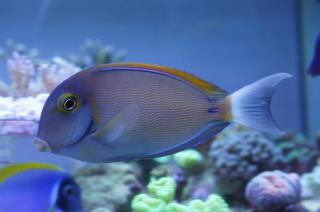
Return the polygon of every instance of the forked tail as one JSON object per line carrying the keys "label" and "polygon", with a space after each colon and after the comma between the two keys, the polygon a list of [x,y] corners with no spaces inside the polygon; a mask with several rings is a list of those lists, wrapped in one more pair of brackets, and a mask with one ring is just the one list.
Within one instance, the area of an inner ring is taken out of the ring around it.
{"label": "forked tail", "polygon": [[230,102],[230,108],[231,112],[230,117],[230,121],[244,125],[248,127],[256,129],[265,132],[276,134],[283,134],[283,131],[280,130],[273,119],[271,112],[271,102],[275,87],[283,80],[292,77],[289,73],[278,73],[273,75],[272,75],[255,82],[244,87],[232,94],[227,97]]}

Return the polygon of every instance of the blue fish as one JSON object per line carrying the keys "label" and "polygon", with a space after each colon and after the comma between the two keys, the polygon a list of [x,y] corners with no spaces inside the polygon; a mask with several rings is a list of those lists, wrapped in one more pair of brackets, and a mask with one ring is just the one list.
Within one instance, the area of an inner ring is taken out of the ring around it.
{"label": "blue fish", "polygon": [[311,64],[308,70],[308,73],[313,76],[315,76],[320,75],[320,34],[319,34],[315,44],[315,49],[314,56],[312,60]]}
{"label": "blue fish", "polygon": [[34,142],[40,151],[46,151],[90,162],[106,162],[123,161],[157,157],[174,153],[210,140],[232,122],[239,123],[266,132],[279,134],[283,133],[276,125],[273,120],[270,109],[271,98],[277,84],[292,75],[285,73],[278,73],[262,79],[239,90],[229,95],[221,88],[186,72],[162,66],[146,64],[126,63],[120,63],[96,66],[77,73],[57,86],[47,99],[41,114],[37,137]]}
{"label": "blue fish", "polygon": [[21,164],[11,165],[0,170],[0,211],[21,212],[82,212],[80,188],[72,178],[71,176],[56,166],[48,164],[36,163],[23,163]]}

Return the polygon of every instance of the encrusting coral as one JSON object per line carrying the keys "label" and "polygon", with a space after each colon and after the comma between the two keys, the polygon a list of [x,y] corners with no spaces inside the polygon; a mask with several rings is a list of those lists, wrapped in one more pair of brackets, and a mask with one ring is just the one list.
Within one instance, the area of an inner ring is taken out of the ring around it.
{"label": "encrusting coral", "polygon": [[297,204],[300,199],[301,190],[301,186],[299,180],[299,175],[292,173],[288,174],[277,170],[275,171],[267,171],[260,174],[254,177],[247,185],[245,194],[247,199],[254,211],[259,212],[275,212],[288,211],[287,207]]}
{"label": "encrusting coral", "polygon": [[139,194],[134,197],[131,203],[131,207],[134,212],[191,212],[210,212],[214,211],[219,212],[229,212],[229,208],[226,202],[218,195],[212,194],[204,201],[198,199],[190,201],[187,205],[176,202],[173,201],[176,191],[177,186],[174,179],[170,177],[164,177],[157,180],[153,180],[147,185],[149,194]]}

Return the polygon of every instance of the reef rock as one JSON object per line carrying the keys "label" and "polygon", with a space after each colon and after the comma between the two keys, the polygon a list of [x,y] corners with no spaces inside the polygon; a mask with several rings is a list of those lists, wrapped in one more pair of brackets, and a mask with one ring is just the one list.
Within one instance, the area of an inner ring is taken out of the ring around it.
{"label": "reef rock", "polygon": [[101,211],[102,207],[106,211],[114,212],[129,211],[131,199],[136,192],[140,191],[140,183],[138,179],[141,170],[133,163],[118,162],[120,163],[100,164],[87,164],[80,168],[74,172],[75,179],[81,187],[83,201],[84,211],[90,211],[94,210]]}

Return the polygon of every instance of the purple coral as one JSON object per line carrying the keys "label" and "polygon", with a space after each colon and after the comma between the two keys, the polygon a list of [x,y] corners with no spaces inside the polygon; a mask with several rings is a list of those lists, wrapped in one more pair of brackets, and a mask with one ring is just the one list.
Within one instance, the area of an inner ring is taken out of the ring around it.
{"label": "purple coral", "polygon": [[213,162],[214,173],[218,177],[227,180],[239,180],[243,182],[246,182],[259,173],[269,170],[273,170],[281,168],[286,165],[285,159],[280,150],[276,147],[272,141],[266,138],[261,134],[255,131],[246,129],[228,129],[225,134],[219,137],[212,143],[210,152],[209,154]]}
{"label": "purple coral", "polygon": [[301,192],[301,187],[298,175],[293,173],[288,174],[280,171],[267,171],[258,175],[251,180],[247,185],[245,193],[247,199],[254,211],[259,212],[267,212],[271,211],[275,212],[280,211],[285,211],[294,205],[299,201]]}

